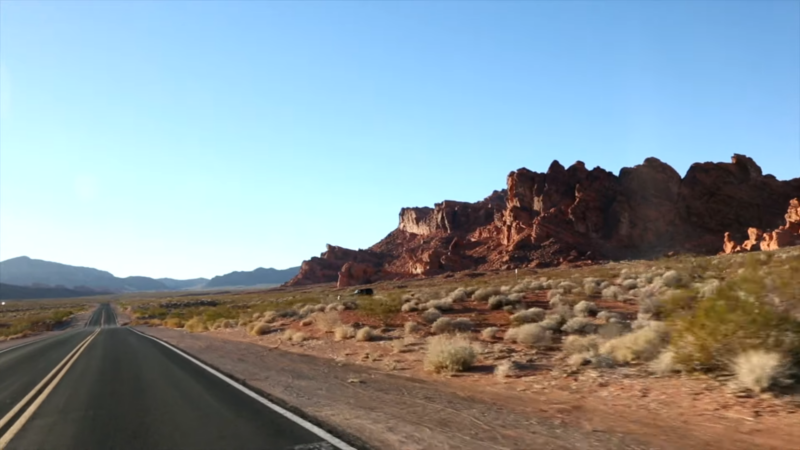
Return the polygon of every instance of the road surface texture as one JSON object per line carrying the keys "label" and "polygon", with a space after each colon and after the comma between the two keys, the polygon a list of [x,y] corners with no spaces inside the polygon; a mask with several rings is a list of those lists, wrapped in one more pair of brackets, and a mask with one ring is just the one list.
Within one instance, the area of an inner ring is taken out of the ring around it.
{"label": "road surface texture", "polygon": [[[0,415],[5,415],[75,349],[77,354],[42,392],[31,399],[23,410],[0,429],[0,448],[19,449],[329,449],[352,447],[291,413],[281,414],[282,410],[243,388],[218,376],[162,343],[127,328],[116,326],[116,317],[109,305],[101,305],[91,317],[84,329],[0,353],[0,396],[3,408]],[[85,339],[85,346],[78,348]]]}

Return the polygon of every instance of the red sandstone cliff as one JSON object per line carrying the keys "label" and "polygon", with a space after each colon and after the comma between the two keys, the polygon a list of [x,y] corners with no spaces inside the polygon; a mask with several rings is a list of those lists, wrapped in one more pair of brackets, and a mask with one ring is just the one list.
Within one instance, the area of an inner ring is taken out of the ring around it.
{"label": "red sandstone cliff", "polygon": [[341,287],[397,278],[435,275],[447,272],[475,269],[481,270],[557,264],[597,259],[618,259],[656,256],[673,251],[712,254],[719,251],[721,235],[731,230],[743,230],[739,234],[727,236],[731,241],[744,239],[743,229],[776,229],[771,239],[777,242],[787,233],[781,225],[790,200],[800,196],[800,177],[785,182],[765,174],[753,160],[743,155],[734,155],[730,163],[697,163],[692,165],[683,178],[671,167],[655,158],[648,158],[640,165],[623,169],[616,175],[598,167],[588,170],[580,160],[567,169],[555,160],[544,174],[521,168],[507,176],[507,188],[475,203],[445,201],[430,208],[402,208],[398,228],[369,249],[357,251],[331,246],[321,256],[304,262],[298,275],[287,284],[294,285],[336,281]]}

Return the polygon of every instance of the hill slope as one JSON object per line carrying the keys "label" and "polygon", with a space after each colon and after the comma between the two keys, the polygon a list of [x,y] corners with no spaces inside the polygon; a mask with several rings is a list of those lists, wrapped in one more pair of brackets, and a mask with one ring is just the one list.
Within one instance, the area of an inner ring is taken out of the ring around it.
{"label": "hill slope", "polygon": [[253,286],[267,284],[280,284],[288,281],[298,274],[300,267],[294,267],[286,269],[280,270],[272,268],[258,268],[252,271],[236,271],[225,275],[214,277],[203,286],[206,288],[211,288],[235,286]]}
{"label": "hill slope", "polygon": [[108,292],[98,291],[86,288],[71,289],[62,287],[31,287],[11,285],[11,284],[0,283],[0,300],[16,300],[39,299],[72,298],[111,294]]}

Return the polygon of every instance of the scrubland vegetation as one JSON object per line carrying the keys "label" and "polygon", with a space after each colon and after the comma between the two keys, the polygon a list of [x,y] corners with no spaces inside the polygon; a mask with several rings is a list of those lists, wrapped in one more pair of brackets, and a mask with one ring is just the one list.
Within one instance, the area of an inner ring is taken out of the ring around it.
{"label": "scrubland vegetation", "polygon": [[[683,374],[727,374],[736,386],[756,393],[796,385],[800,363],[800,252],[797,248],[768,253],[711,257],[684,256],[653,261],[635,261],[568,269],[520,270],[522,277],[506,272],[374,284],[377,296],[356,297],[331,287],[209,295],[205,304],[189,301],[176,304],[175,299],[130,301],[122,305],[136,324],[182,328],[190,333],[241,328],[254,337],[278,333],[284,341],[298,344],[309,340],[354,341],[367,345],[376,340],[397,340],[396,351],[406,351],[405,339],[415,339],[422,343],[424,369],[434,373],[452,373],[467,370],[481,358],[483,345],[536,350],[552,363],[574,371],[640,367],[653,376],[679,376]],[[509,358],[493,362],[499,379],[518,375],[519,364]]]}
{"label": "scrubland vegetation", "polygon": [[9,302],[0,309],[0,341],[25,337],[32,334],[45,331],[51,331],[66,326],[75,314],[85,311],[89,308],[89,304],[75,301],[72,299],[68,301],[39,301],[29,300],[17,302]]}

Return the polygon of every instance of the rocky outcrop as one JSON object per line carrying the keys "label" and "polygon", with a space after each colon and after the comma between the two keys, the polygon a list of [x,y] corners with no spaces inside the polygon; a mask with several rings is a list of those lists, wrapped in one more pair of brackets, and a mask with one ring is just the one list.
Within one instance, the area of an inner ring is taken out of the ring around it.
{"label": "rocky outcrop", "polygon": [[[405,208],[400,211],[398,228],[367,250],[354,251],[331,246],[320,257],[304,262],[300,272],[289,284],[336,282],[343,286],[374,282],[388,278],[432,276],[447,272],[475,269],[482,270],[542,266],[600,259],[617,259],[659,256],[669,252],[717,253],[719,246],[719,236],[725,232],[725,251],[785,245],[794,239],[796,225],[780,226],[789,200],[800,196],[800,178],[784,182],[764,173],[750,157],[735,154],[730,163],[696,163],[681,177],[672,167],[656,158],[648,158],[640,165],[622,169],[618,176],[599,167],[590,170],[580,161],[567,167],[554,160],[544,174],[522,168],[507,175],[507,190],[498,191],[476,204],[446,200],[431,207]],[[789,215],[800,216],[796,208]],[[765,234],[759,230],[776,230]]]}
{"label": "rocky outcrop", "polygon": [[739,246],[730,236],[730,232],[725,233],[723,248],[723,254],[727,254],[759,250],[764,251],[770,251],[791,246],[800,245],[800,199],[796,198],[789,201],[788,212],[784,215],[786,224],[772,231],[764,233],[760,229],[754,228],[748,228],[748,239]]}

